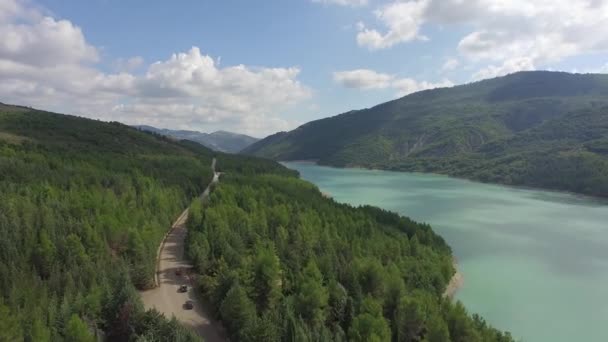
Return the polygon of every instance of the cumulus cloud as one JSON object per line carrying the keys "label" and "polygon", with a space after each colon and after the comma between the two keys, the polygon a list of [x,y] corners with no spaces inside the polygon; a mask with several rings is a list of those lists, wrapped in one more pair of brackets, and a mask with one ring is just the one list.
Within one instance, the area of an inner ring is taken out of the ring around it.
{"label": "cumulus cloud", "polygon": [[[273,115],[310,97],[311,91],[297,80],[300,70],[296,68],[269,68],[240,65],[220,68],[216,60],[207,55],[203,55],[196,46],[188,51],[172,55],[168,60],[153,63],[143,75],[135,79],[133,89],[134,104],[119,107],[121,113],[133,113],[136,117],[153,112],[158,103],[164,105],[158,111],[173,127],[182,125],[203,127],[207,124],[224,124],[233,129],[253,134],[261,135],[290,128],[289,122]],[[188,113],[188,117],[176,116],[177,112]]]}
{"label": "cumulus cloud", "polygon": [[368,4],[368,0],[312,0],[313,3],[334,4],[333,5],[347,6],[354,7],[363,6]]}
{"label": "cumulus cloud", "polygon": [[476,29],[461,40],[458,46],[459,51],[464,55],[473,59],[503,60],[527,57],[537,64],[556,61],[569,56],[608,49],[608,1],[602,0],[539,0],[531,2],[521,0],[506,2],[496,0],[472,1],[470,18],[465,18],[467,23],[473,24]]}
{"label": "cumulus cloud", "polygon": [[399,78],[394,75],[379,73],[373,70],[365,69],[357,69],[357,70],[334,72],[333,77],[335,82],[347,88],[367,90],[374,89],[385,89],[389,88],[394,89],[399,97],[423,90],[445,87],[450,87],[454,85],[452,82],[446,79],[436,83],[424,81],[417,81],[411,78]]}
{"label": "cumulus cloud", "polygon": [[359,31],[357,35],[357,43],[372,50],[382,49],[391,47],[398,43],[416,40],[426,40],[427,38],[419,34],[419,30],[424,21],[424,12],[427,6],[427,0],[422,0],[418,1],[396,2],[384,6],[374,12],[375,16],[387,27],[387,33],[382,33],[375,29],[368,29],[363,22],[358,24]]}
{"label": "cumulus cloud", "polygon": [[[144,66],[141,56],[114,62],[117,73],[105,73],[94,67],[100,57],[97,49],[86,41],[81,29],[67,20],[59,20],[43,15],[23,2],[3,0],[0,5],[0,101],[16,103],[103,119],[120,121],[131,124],[152,124],[163,127],[209,129],[223,128],[261,136],[268,133],[292,128],[293,122],[280,118],[277,114],[310,97],[312,91],[298,81],[299,69],[295,67],[285,68],[250,67],[243,65],[219,67],[219,61],[203,53],[196,46],[185,52],[174,54],[167,59]],[[144,72],[136,74],[130,73],[137,68],[143,68]]]}
{"label": "cumulus cloud", "polygon": [[43,17],[39,21],[29,24],[25,24],[18,22],[6,22],[0,26],[0,58],[19,61],[25,64],[40,66],[62,65],[88,61],[93,62],[98,60],[97,50],[86,42],[80,29],[67,20],[58,20],[48,17]]}
{"label": "cumulus cloud", "polygon": [[[397,1],[379,8],[375,13],[378,21],[384,30],[370,29],[363,23],[357,36],[358,44],[373,50],[389,48],[399,43],[409,42],[423,37],[420,32],[425,25],[436,25],[442,27],[457,26],[471,30],[461,38],[457,48],[461,55],[473,63],[482,62],[494,63],[493,69],[505,69],[517,65],[528,68],[532,65],[543,65],[576,55],[595,52],[608,51],[608,0],[515,0],[511,1],[497,0],[411,0],[407,1]],[[528,58],[530,62],[522,63],[522,58]],[[486,72],[480,69],[479,74]]]}
{"label": "cumulus cloud", "polygon": [[210,56],[201,54],[199,48],[193,47],[190,51],[173,55],[166,61],[153,63],[143,77],[138,80],[138,89],[142,97],[195,97],[199,96],[208,97],[210,102],[214,98],[226,99],[233,98],[237,101],[231,107],[239,106],[250,111],[254,106],[261,105],[260,101],[264,101],[264,105],[270,105],[283,103],[290,104],[298,101],[307,96],[310,92],[297,81],[297,77],[300,72],[299,68],[252,68],[242,65],[223,68],[219,68],[215,60]]}

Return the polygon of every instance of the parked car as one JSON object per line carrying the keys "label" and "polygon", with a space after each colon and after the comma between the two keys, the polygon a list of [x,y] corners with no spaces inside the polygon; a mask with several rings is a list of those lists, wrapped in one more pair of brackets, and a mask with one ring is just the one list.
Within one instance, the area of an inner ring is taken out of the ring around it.
{"label": "parked car", "polygon": [[182,271],[181,268],[179,268],[175,270],[175,273],[177,276],[181,276],[182,275]]}
{"label": "parked car", "polygon": [[193,309],[194,305],[194,302],[190,300],[189,300],[185,302],[184,307],[185,309],[189,310]]}
{"label": "parked car", "polygon": [[188,291],[188,286],[186,285],[181,285],[179,288],[179,292],[184,293]]}

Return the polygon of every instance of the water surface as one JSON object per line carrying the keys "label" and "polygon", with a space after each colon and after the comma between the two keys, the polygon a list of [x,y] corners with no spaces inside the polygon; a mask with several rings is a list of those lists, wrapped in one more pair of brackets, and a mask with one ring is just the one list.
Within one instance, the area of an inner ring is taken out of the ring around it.
{"label": "water surface", "polygon": [[322,167],[307,163],[285,163],[288,167],[298,170],[303,178],[314,183],[338,201],[354,204],[372,204],[431,224],[436,231],[444,237],[453,249],[465,278],[465,284],[456,297],[472,312],[477,312],[498,328],[511,331],[514,337],[533,342],[608,341],[608,202],[569,194],[484,184],[436,175]]}

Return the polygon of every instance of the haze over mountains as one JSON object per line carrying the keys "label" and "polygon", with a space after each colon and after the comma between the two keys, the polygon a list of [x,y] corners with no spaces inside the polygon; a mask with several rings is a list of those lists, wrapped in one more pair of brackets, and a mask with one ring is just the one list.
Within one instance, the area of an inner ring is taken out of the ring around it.
{"label": "haze over mountains", "polygon": [[145,125],[138,125],[133,127],[135,127],[141,130],[152,132],[182,140],[190,140],[201,144],[204,146],[216,151],[232,153],[236,153],[258,141],[259,139],[246,135],[224,131],[218,131],[210,133],[204,133],[196,131],[184,130],[178,130],[162,129]]}
{"label": "haze over mountains", "polygon": [[315,160],[322,164],[337,166],[358,166],[384,169],[441,173],[483,181],[563,190],[608,197],[608,75],[537,71],[518,73],[461,86],[423,91],[367,109],[354,111],[308,123],[290,132],[282,132],[268,137],[245,149],[244,153],[281,160]]}

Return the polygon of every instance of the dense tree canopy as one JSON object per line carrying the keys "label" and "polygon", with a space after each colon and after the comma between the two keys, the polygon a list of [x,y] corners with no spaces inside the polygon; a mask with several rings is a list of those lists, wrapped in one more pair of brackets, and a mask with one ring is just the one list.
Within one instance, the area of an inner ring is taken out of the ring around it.
{"label": "dense tree canopy", "polygon": [[201,275],[199,281],[201,294],[207,298],[219,319],[223,321],[232,339],[236,341],[422,341],[512,341],[511,337],[488,326],[476,316],[471,317],[462,306],[441,297],[454,272],[450,247],[430,227],[374,207],[353,208],[323,197],[315,186],[288,175],[262,173],[241,175],[227,171],[205,205],[194,204],[189,222],[188,253]]}
{"label": "dense tree canopy", "polygon": [[[211,178],[211,152],[153,136],[119,124],[111,124],[20,108],[3,106],[0,111],[0,249],[0,341],[90,341],[100,336],[124,341],[139,335],[151,337],[148,314],[144,312],[135,289],[151,286],[157,246],[174,219],[206,185]],[[166,331],[180,331],[179,325],[174,323]]]}
{"label": "dense tree canopy", "polygon": [[136,290],[151,286],[156,249],[176,216],[191,203],[187,253],[200,275],[198,288],[234,341],[511,341],[510,336],[491,327],[477,315],[470,316],[462,305],[441,297],[447,283],[454,273],[450,248],[430,227],[377,208],[344,206],[322,196],[316,187],[297,178],[296,173],[268,160],[216,154],[222,180],[204,204],[196,197],[210,181],[212,152],[192,142],[179,142],[114,123],[105,123],[0,104],[0,320],[0,341],[91,341],[102,339],[117,341],[195,341],[199,339],[173,319],[169,320],[155,310],[145,311]]}

